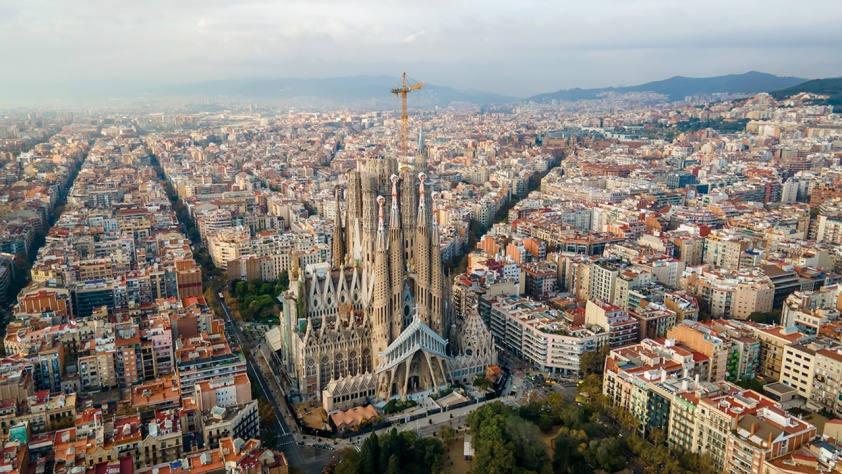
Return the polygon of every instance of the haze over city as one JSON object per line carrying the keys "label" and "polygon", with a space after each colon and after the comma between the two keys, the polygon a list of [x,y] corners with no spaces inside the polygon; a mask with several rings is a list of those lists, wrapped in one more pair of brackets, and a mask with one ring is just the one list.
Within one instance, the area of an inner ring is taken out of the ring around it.
{"label": "haze over city", "polygon": [[296,78],[395,74],[403,69],[428,82],[466,89],[478,89],[521,98],[562,88],[631,85],[678,75],[703,77],[754,70],[813,79],[838,75],[842,66],[842,36],[838,32],[842,11],[835,0],[813,0],[794,3],[787,0],[682,2],[647,0],[569,2],[547,1],[435,1],[396,3],[384,1],[337,1],[261,2],[212,0],[122,2],[33,0],[0,2],[0,64],[7,65],[0,81],[0,98],[62,96],[94,91],[133,92],[157,85],[223,79],[291,77]]}
{"label": "haze over city", "polygon": [[0,318],[0,474],[824,474],[842,472],[842,24],[840,1],[603,0],[581,1],[313,1],[153,0],[132,2],[0,0]]}

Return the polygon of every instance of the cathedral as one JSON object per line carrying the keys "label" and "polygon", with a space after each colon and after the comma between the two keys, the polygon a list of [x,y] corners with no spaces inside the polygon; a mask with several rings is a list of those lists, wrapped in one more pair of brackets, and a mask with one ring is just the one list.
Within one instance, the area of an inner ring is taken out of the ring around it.
{"label": "cathedral", "polygon": [[456,381],[469,382],[497,360],[490,333],[476,312],[463,321],[454,316],[449,278],[445,274],[440,251],[438,227],[433,216],[436,204],[435,183],[427,177],[427,151],[421,134],[413,168],[399,171],[396,158],[369,158],[365,164],[348,173],[345,193],[346,207],[343,220],[340,210],[341,189],[337,188],[335,196],[336,216],[333,231],[330,261],[292,270],[290,290],[285,294],[281,322],[284,369],[296,394],[305,400],[320,400],[328,412],[398,397],[404,399],[416,393],[438,393]]}

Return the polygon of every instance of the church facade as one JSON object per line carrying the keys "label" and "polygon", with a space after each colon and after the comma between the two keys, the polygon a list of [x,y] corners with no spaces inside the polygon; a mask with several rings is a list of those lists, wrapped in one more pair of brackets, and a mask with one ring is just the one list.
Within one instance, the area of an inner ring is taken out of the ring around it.
{"label": "church facade", "polygon": [[[400,172],[395,158],[370,158],[366,164],[348,173],[345,217],[335,219],[331,249],[331,261],[294,269],[289,290],[285,295],[281,322],[283,367],[292,386],[303,399],[320,400],[328,412],[350,408],[371,401],[381,401],[396,397],[405,399],[414,393],[440,391],[468,374],[481,375],[487,365],[497,363],[489,331],[475,314],[463,321],[455,317],[449,281],[444,272],[439,243],[439,234],[433,214],[436,198],[426,174],[427,157],[421,136],[413,170]],[[341,189],[336,189],[335,208],[339,210]]]}

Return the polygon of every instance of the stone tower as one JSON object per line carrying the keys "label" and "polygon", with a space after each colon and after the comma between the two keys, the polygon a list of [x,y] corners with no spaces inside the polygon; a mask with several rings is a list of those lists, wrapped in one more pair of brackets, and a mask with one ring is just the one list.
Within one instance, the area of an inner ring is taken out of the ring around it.
{"label": "stone tower", "polygon": [[338,268],[343,265],[346,248],[343,235],[342,216],[340,209],[340,201],[339,196],[340,190],[338,185],[335,190],[335,211],[333,237],[332,248],[332,268]]}
{"label": "stone tower", "polygon": [[425,183],[426,175],[421,172],[420,176],[417,221],[415,232],[415,241],[414,262],[416,297],[416,307],[420,318],[425,324],[430,325],[430,281],[431,277],[430,258],[430,229],[428,223],[429,215],[426,208],[426,188]]}
{"label": "stone tower", "polygon": [[[444,282],[442,260],[441,256],[437,222],[436,216],[434,214],[431,219],[430,234],[430,313],[431,328],[440,334],[446,334],[445,330],[447,323],[444,317],[443,291],[444,287]],[[433,192],[433,202],[431,211],[435,214],[438,194]]]}
{"label": "stone tower", "polygon": [[372,265],[374,258],[374,246],[377,229],[378,216],[377,205],[377,177],[367,173],[362,176],[362,223],[361,228],[362,232],[361,241],[364,257],[364,261],[367,266]]}
{"label": "stone tower", "polygon": [[378,216],[378,225],[374,263],[373,290],[373,302],[371,307],[372,335],[372,349],[375,367],[381,365],[380,355],[388,346],[392,339],[391,334],[391,322],[390,285],[388,245],[388,237],[385,229],[384,196],[378,196],[377,201],[379,209]]}
{"label": "stone tower", "polygon": [[425,146],[423,133],[423,129],[419,129],[418,147],[416,151],[415,160],[414,164],[416,173],[428,173],[427,150]]}
{"label": "stone tower", "polygon": [[347,255],[353,258],[354,252],[354,244],[360,236],[355,233],[356,226],[362,216],[362,202],[361,173],[359,169],[359,161],[357,167],[358,168],[348,173],[348,186],[346,198],[347,201],[345,226],[346,230],[345,236],[346,250]]}
{"label": "stone tower", "polygon": [[389,257],[391,292],[391,340],[395,339],[403,329],[403,310],[404,306],[403,299],[406,282],[406,266],[404,260],[404,241],[402,229],[398,193],[398,182],[400,178],[395,173],[390,177],[392,185],[392,197],[389,228]]}
{"label": "stone tower", "polygon": [[402,226],[404,237],[404,258],[407,263],[414,261],[414,245],[415,235],[414,231],[417,221],[417,187],[415,175],[409,171],[405,171],[401,173],[401,189],[400,193]]}

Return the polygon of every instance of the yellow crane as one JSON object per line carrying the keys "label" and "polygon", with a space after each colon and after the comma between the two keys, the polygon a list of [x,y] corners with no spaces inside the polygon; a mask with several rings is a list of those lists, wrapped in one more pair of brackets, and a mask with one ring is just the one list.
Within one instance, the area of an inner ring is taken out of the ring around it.
{"label": "yellow crane", "polygon": [[411,91],[421,89],[425,84],[422,82],[416,82],[412,84],[407,84],[407,76],[405,72],[402,73],[402,84],[400,87],[396,86],[391,89],[391,92],[397,97],[401,98],[402,105],[401,124],[400,143],[402,155],[404,157],[408,156],[408,126],[407,103],[407,93]]}

